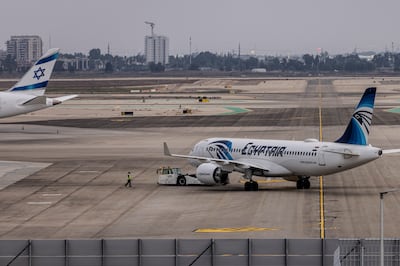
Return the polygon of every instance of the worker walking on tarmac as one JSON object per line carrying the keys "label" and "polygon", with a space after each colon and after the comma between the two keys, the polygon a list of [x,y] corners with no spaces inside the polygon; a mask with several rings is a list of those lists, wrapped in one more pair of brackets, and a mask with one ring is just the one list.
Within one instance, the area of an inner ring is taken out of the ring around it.
{"label": "worker walking on tarmac", "polygon": [[132,187],[131,180],[132,182],[132,178],[131,173],[129,170],[127,177],[127,181],[125,185],[125,187]]}

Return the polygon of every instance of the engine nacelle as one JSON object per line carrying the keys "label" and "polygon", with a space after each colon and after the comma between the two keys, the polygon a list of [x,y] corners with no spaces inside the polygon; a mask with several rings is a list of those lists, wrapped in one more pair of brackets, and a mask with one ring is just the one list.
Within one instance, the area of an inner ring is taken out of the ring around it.
{"label": "engine nacelle", "polygon": [[224,184],[228,183],[228,175],[227,173],[222,171],[220,167],[218,167],[218,165],[211,163],[203,163],[197,167],[196,174],[197,179],[203,183],[208,185],[223,184]]}

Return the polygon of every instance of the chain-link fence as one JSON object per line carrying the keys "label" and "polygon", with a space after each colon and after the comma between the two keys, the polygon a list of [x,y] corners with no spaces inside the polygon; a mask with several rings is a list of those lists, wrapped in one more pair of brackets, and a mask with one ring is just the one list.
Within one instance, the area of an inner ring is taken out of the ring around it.
{"label": "chain-link fence", "polygon": [[[339,243],[341,254],[340,260],[342,266],[373,266],[380,265],[380,239],[340,239]],[[385,266],[400,266],[400,239],[384,239],[384,260]]]}
{"label": "chain-link fence", "polygon": [[[81,240],[0,240],[0,265],[25,266],[125,266],[158,266],[184,266],[196,265],[207,266],[245,266],[267,265],[282,266],[332,266],[366,266],[379,265],[380,257],[380,242],[376,239],[272,239],[83,239]],[[385,239],[385,266],[400,266],[400,239]]]}

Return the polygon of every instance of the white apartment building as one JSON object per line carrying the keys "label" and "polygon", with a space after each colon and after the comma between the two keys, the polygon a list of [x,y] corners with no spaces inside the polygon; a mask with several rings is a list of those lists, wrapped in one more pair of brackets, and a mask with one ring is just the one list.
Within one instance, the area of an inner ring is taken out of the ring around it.
{"label": "white apartment building", "polygon": [[32,63],[39,59],[43,53],[42,49],[43,43],[42,45],[42,40],[39,36],[31,35],[24,35],[20,36],[11,36],[10,40],[6,42],[7,50],[7,54],[12,56],[16,61],[18,67],[28,67],[32,65]]}
{"label": "white apartment building", "polygon": [[146,63],[150,63],[152,62],[156,64],[160,63],[163,65],[165,65],[169,63],[169,41],[168,37],[156,35],[151,35],[153,36],[146,36],[145,39],[145,51]]}

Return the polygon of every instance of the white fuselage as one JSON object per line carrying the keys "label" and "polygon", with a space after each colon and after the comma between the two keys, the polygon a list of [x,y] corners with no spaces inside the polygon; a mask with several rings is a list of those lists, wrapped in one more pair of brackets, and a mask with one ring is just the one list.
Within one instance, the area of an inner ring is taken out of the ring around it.
{"label": "white fuselage", "polygon": [[[270,177],[311,176],[329,175],[356,167],[381,157],[382,151],[380,148],[364,145],[356,145],[331,142],[321,142],[314,139],[310,139],[303,141],[274,140],[254,139],[222,138],[211,138],[198,142],[189,155],[194,156],[229,160],[243,162],[258,166],[262,169],[269,169],[266,171],[260,170],[253,173],[254,175]],[[192,160],[193,164],[198,165],[202,163],[198,160]],[[244,169],[235,167],[234,171],[244,172]]]}
{"label": "white fuselage", "polygon": [[40,103],[33,104],[29,104],[23,105],[28,101],[37,97],[38,96],[28,94],[20,93],[4,92],[0,92],[0,118],[8,117],[31,112],[46,108],[52,106],[53,102],[51,98],[46,98],[44,102]]}

